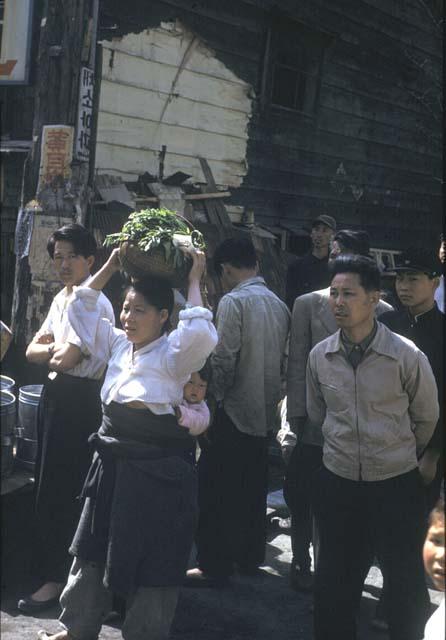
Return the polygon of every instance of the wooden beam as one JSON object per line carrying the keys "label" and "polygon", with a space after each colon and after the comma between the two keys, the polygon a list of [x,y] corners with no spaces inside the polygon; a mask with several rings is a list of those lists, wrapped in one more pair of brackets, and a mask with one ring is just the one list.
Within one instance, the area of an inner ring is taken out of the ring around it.
{"label": "wooden beam", "polygon": [[[232,227],[232,223],[230,219],[223,203],[218,200],[214,202],[210,199],[205,200],[205,205],[208,212],[211,223],[226,227]],[[204,195],[215,193],[217,188],[212,172],[206,159],[201,157],[198,157],[207,185],[202,188]]]}
{"label": "wooden beam", "polygon": [[184,200],[199,200],[214,199],[230,197],[232,192],[226,191],[222,191],[218,192],[208,193],[188,194],[184,196]]}

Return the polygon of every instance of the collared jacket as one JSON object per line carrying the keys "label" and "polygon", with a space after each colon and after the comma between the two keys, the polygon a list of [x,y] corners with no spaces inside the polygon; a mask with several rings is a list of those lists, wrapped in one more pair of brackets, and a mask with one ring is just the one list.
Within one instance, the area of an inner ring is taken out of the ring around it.
{"label": "collared jacket", "polygon": [[378,321],[377,333],[355,370],[347,360],[340,335],[340,330],[314,347],[309,356],[307,372],[307,404],[308,414],[312,422],[321,426],[324,438],[323,461],[327,469],[344,478],[352,480],[379,481],[409,472],[418,466],[418,459],[432,436],[439,414],[436,383],[427,357],[409,340],[394,333]]}
{"label": "collared jacket", "polygon": [[425,313],[413,316],[406,309],[383,314],[379,320],[393,331],[410,339],[425,353],[431,366],[438,387],[440,410],[440,417],[434,434],[428,447],[439,451],[443,451],[444,423],[444,340],[445,316],[435,304],[433,308]]}
{"label": "collared jacket", "polygon": [[219,303],[216,316],[218,343],[211,358],[212,368],[212,377],[211,390],[215,398],[223,407],[228,416],[239,430],[249,435],[265,437],[272,428],[276,418],[277,405],[281,398],[281,372],[289,328],[289,312],[287,306],[267,287],[263,277],[253,277],[244,281],[222,297]]}
{"label": "collared jacket", "polygon": [[[337,331],[337,323],[329,304],[330,288],[312,292],[299,297],[295,301],[292,314],[287,376],[287,412],[288,420],[292,418],[306,418],[300,434],[303,443],[322,446],[323,442],[319,427],[313,425],[307,417],[306,400],[306,370],[309,353],[314,346]],[[380,300],[375,310],[377,318],[385,312],[393,310],[390,304]]]}

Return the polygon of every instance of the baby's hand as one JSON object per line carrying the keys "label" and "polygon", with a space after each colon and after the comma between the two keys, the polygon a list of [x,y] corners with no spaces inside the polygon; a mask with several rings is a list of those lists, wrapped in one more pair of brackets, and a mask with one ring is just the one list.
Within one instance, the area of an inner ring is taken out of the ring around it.
{"label": "baby's hand", "polygon": [[38,344],[50,344],[54,342],[54,338],[53,334],[49,333],[45,333],[40,335],[36,335],[35,342]]}

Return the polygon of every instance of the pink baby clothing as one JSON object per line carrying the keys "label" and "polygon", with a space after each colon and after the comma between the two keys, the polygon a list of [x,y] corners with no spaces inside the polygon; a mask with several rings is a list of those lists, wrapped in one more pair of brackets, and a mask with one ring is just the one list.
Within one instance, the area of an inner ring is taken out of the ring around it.
{"label": "pink baby clothing", "polygon": [[189,429],[190,435],[197,436],[203,433],[208,428],[210,421],[210,412],[205,401],[192,404],[183,399],[178,408],[181,414],[178,420],[178,424]]}

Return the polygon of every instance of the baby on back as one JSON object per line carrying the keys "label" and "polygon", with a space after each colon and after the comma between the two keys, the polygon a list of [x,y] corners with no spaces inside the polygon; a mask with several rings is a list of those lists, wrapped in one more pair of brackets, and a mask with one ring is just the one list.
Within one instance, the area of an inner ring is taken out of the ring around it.
{"label": "baby on back", "polygon": [[184,386],[182,402],[176,407],[175,412],[178,420],[178,424],[188,429],[191,436],[199,436],[208,428],[210,421],[210,412],[205,400],[208,385],[211,373],[210,363],[207,361],[203,368],[198,372],[192,373],[190,379]]}

